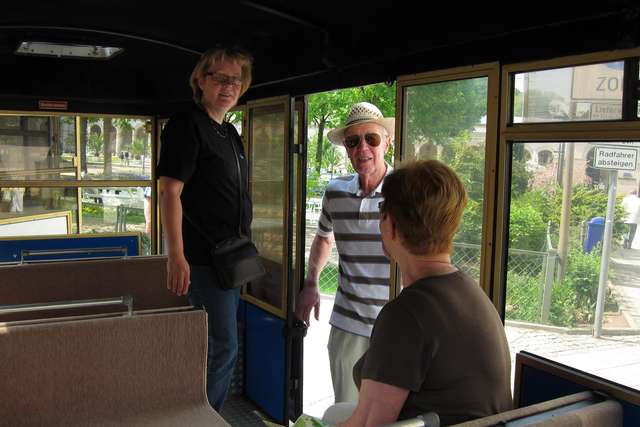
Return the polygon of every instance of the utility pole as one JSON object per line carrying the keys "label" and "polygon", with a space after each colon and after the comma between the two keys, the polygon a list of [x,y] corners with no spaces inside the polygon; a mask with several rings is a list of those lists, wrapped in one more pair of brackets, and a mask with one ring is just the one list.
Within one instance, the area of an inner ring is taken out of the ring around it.
{"label": "utility pole", "polygon": [[564,162],[565,158],[564,151],[565,153],[565,147],[567,143],[559,143],[558,146],[558,169],[556,175],[556,181],[561,187],[563,183]]}
{"label": "utility pole", "polygon": [[564,161],[562,179],[562,203],[560,225],[559,235],[558,254],[560,262],[559,271],[559,280],[563,279],[566,272],[568,257],[569,229],[571,209],[573,165],[574,161],[575,144],[569,143],[565,143],[564,148]]}

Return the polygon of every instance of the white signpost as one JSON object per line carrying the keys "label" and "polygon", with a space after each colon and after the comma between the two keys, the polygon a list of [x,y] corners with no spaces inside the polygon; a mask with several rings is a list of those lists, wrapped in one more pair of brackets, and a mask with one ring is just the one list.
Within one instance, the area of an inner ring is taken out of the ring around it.
{"label": "white signpost", "polygon": [[627,146],[609,145],[595,146],[593,163],[593,167],[600,169],[609,170],[609,186],[607,212],[602,245],[602,249],[601,264],[593,335],[596,337],[600,337],[602,329],[602,322],[604,307],[604,301],[608,272],[608,268],[614,215],[618,170],[634,171],[637,166],[637,149]]}
{"label": "white signpost", "polygon": [[594,162],[593,167],[600,169],[635,171],[637,166],[637,149],[629,147],[611,146],[599,146],[595,148],[594,157]]}

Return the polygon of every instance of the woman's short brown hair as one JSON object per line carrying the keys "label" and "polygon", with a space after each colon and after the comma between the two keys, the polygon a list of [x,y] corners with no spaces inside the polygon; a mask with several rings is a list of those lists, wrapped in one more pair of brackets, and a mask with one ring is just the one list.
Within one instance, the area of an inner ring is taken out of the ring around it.
{"label": "woman's short brown hair", "polygon": [[248,89],[252,80],[252,70],[253,58],[251,54],[239,48],[223,47],[211,48],[203,54],[191,73],[190,79],[190,83],[193,93],[193,99],[198,105],[201,103],[202,91],[198,84],[198,79],[204,79],[211,66],[223,61],[228,60],[237,62],[241,68],[241,78],[242,82],[240,96],[242,96]]}
{"label": "woman's short brown hair", "polygon": [[424,160],[406,164],[395,170],[385,178],[382,190],[384,201],[381,205],[381,215],[391,215],[404,245],[411,253],[418,255],[445,253],[451,253],[453,239],[467,202],[467,194],[462,182],[452,169],[437,160]]}

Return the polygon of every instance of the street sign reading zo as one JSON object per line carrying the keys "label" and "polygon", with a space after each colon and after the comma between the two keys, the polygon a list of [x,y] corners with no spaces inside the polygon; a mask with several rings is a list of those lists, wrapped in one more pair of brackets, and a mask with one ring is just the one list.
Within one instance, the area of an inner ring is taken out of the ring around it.
{"label": "street sign reading zo", "polygon": [[602,169],[635,171],[637,162],[637,150],[633,148],[606,146],[595,147],[593,166],[595,168]]}

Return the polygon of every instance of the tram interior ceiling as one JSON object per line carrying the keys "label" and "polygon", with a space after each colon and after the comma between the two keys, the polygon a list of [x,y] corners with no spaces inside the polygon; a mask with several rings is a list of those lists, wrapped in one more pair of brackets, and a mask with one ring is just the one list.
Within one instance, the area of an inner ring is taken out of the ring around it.
{"label": "tram interior ceiling", "polygon": [[[235,43],[251,51],[255,57],[254,84],[245,97],[245,101],[284,94],[297,95],[382,81],[393,81],[396,76],[450,67],[497,61],[512,62],[638,46],[640,39],[639,19],[640,5],[635,1],[608,1],[589,5],[543,1],[527,4],[510,3],[499,8],[482,3],[461,5],[453,2],[441,2],[429,6],[407,1],[383,2],[322,2],[276,1],[201,2],[188,0],[159,7],[158,2],[90,1],[69,1],[62,3],[26,0],[4,4],[0,20],[0,63],[3,77],[0,81],[2,109],[36,109],[38,99],[68,99],[70,111],[111,112],[126,113],[165,114],[190,101],[189,75],[200,53],[219,43]],[[121,48],[111,59],[82,59],[15,54],[22,41]]]}

